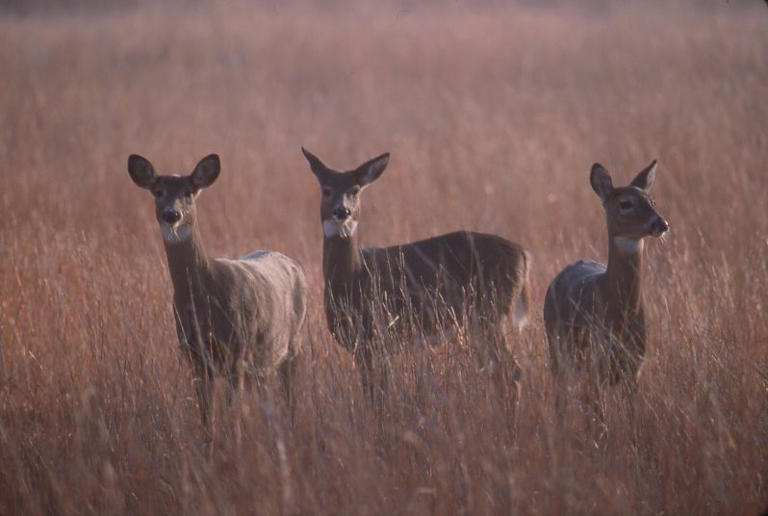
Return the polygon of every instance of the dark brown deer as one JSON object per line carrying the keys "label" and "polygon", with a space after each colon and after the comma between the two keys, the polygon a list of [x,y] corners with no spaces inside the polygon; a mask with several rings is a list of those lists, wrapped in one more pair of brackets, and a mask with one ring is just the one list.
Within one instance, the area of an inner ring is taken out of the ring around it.
{"label": "dark brown deer", "polygon": [[253,379],[261,383],[278,371],[290,402],[293,370],[300,343],[299,334],[306,312],[306,284],[303,269],[299,262],[277,252],[259,251],[236,260],[209,257],[202,244],[197,221],[195,202],[201,190],[212,185],[220,173],[219,156],[212,154],[201,160],[190,175],[157,175],[151,163],[139,155],[130,155],[128,162],[129,175],[137,185],[150,191],[155,198],[156,216],[164,241],[169,270],[174,289],[173,304],[178,336],[183,352],[190,358],[195,369],[197,393],[202,423],[211,436],[213,407],[212,386],[215,371],[227,378],[229,399],[235,394],[242,395],[246,382]]}
{"label": "dark brown deer", "polygon": [[[528,277],[530,264],[529,254],[520,246],[494,235],[460,231],[406,244],[382,248],[360,248],[357,230],[361,204],[361,192],[381,175],[388,163],[389,154],[383,154],[350,171],[341,172],[330,169],[311,153],[302,149],[321,187],[321,222],[324,234],[323,249],[324,300],[328,326],[338,343],[352,353],[361,372],[363,387],[372,397],[376,388],[370,380],[375,359],[382,357],[382,330],[413,338],[415,327],[423,336],[436,335],[439,331],[451,330],[459,320],[479,323],[503,349],[509,332],[526,324],[530,302]],[[510,374],[516,378],[519,373],[515,371]]]}
{"label": "dark brown deer", "polygon": [[588,418],[596,417],[603,426],[603,412],[599,400],[600,388],[625,380],[632,401],[636,387],[636,378],[646,348],[646,328],[641,286],[643,239],[648,236],[659,237],[669,230],[669,225],[657,212],[649,192],[655,177],[657,165],[656,160],[640,172],[628,186],[614,188],[609,172],[600,164],[593,164],[590,178],[591,186],[599,197],[605,211],[608,231],[609,250],[607,266],[593,261],[579,261],[568,266],[557,275],[547,290],[544,308],[544,319],[548,338],[552,371],[557,382],[557,410],[561,416],[567,396],[563,382],[569,372],[582,373],[587,384],[585,391],[593,413]]}

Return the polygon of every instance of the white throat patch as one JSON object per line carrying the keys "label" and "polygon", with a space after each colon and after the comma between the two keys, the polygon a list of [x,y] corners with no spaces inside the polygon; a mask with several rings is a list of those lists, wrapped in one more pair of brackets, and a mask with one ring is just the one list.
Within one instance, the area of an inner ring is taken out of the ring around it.
{"label": "white throat patch", "polygon": [[643,249],[643,241],[640,239],[636,240],[627,237],[619,236],[614,237],[614,242],[618,250],[623,253],[628,254],[639,252]]}
{"label": "white throat patch", "polygon": [[191,233],[190,224],[184,224],[174,227],[165,223],[161,223],[160,227],[163,239],[166,243],[173,244],[180,243],[188,239]]}
{"label": "white throat patch", "polygon": [[323,234],[328,238],[338,236],[342,238],[350,238],[356,230],[357,225],[357,221],[348,218],[344,221],[339,221],[335,219],[327,219],[322,221]]}

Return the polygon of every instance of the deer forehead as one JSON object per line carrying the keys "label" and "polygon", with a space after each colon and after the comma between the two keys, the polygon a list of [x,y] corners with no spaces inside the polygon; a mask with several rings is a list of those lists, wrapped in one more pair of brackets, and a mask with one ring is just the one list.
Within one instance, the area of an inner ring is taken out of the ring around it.
{"label": "deer forehead", "polygon": [[342,195],[360,189],[356,182],[352,182],[348,184],[334,185],[323,185],[322,189],[324,193],[328,192],[334,195]]}
{"label": "deer forehead", "polygon": [[609,205],[614,206],[623,202],[630,202],[644,204],[650,207],[654,207],[653,198],[645,192],[636,187],[626,187],[624,188],[617,188],[615,192],[602,204],[605,206]]}
{"label": "deer forehead", "polygon": [[164,189],[167,198],[181,197],[189,193],[191,188],[190,182],[186,176],[172,175],[168,175],[164,176],[159,176],[155,183],[154,188],[158,188],[159,187]]}
{"label": "deer forehead", "polygon": [[652,199],[650,195],[644,191],[634,186],[624,187],[616,188],[608,200],[618,200],[619,202],[624,201],[642,199],[651,203]]}
{"label": "deer forehead", "polygon": [[357,177],[354,171],[338,171],[329,169],[320,177],[322,186],[332,188],[336,190],[342,190],[358,184]]}
{"label": "deer forehead", "polygon": [[186,186],[188,182],[186,176],[182,176],[177,174],[171,175],[162,175],[158,177],[156,182],[165,186]]}

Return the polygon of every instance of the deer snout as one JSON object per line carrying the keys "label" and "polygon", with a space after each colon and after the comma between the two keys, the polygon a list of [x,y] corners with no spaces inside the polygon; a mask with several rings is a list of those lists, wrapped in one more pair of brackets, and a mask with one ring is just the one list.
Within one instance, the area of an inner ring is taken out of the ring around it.
{"label": "deer snout", "polygon": [[340,206],[335,208],[332,212],[333,217],[338,220],[342,221],[346,219],[351,215],[351,211],[346,206]]}
{"label": "deer snout", "polygon": [[669,225],[667,221],[660,217],[657,217],[652,224],[651,229],[653,236],[658,237],[660,236],[669,230]]}
{"label": "deer snout", "polygon": [[163,211],[161,217],[166,223],[170,224],[174,224],[178,222],[181,218],[181,213],[174,209],[168,209]]}

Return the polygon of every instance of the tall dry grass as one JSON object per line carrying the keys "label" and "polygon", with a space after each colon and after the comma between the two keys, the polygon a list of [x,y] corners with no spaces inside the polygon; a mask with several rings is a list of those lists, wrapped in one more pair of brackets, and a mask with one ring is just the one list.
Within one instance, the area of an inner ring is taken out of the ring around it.
{"label": "tall dry grass", "polygon": [[[756,513],[768,504],[768,174],[768,43],[765,5],[742,8],[726,3],[704,10],[678,3],[678,8],[544,9],[516,6],[289,9],[276,5],[198,4],[196,10],[158,9],[0,18],[0,120],[0,513],[274,514],[535,513]],[[331,166],[349,167],[386,150],[394,157],[380,181],[365,193],[361,238],[369,245],[386,245],[461,228],[496,233],[526,245],[535,256],[533,324],[515,344],[525,377],[516,409],[459,348],[395,356],[389,403],[380,415],[366,403],[350,359],[328,336],[321,310],[319,191],[299,151],[300,144],[321,154]],[[150,198],[129,181],[125,161],[131,151],[148,156],[164,173],[187,173],[204,154],[218,151],[224,164],[219,182],[198,200],[204,240],[213,254],[235,256],[257,248],[275,248],[304,261],[313,291],[293,426],[280,399],[249,398],[243,443],[233,445],[222,430],[211,461],[205,459],[188,364],[181,359],[171,317],[171,287]],[[668,239],[647,245],[644,281],[650,337],[633,429],[618,398],[608,404],[609,439],[601,450],[591,446],[576,417],[562,432],[554,427],[553,402],[540,309],[547,283],[562,266],[580,257],[605,258],[605,222],[587,180],[590,163],[600,160],[623,182],[653,158],[661,160],[655,191],[660,211],[673,225]]]}

